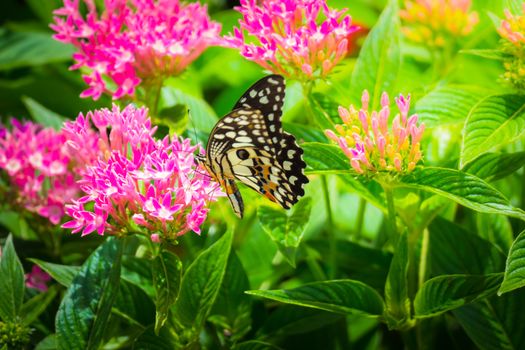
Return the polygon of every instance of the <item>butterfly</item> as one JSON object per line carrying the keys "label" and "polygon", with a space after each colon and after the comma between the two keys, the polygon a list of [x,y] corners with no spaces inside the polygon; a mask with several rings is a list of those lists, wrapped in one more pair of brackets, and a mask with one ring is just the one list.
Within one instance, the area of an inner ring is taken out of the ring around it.
{"label": "butterfly", "polygon": [[296,142],[294,136],[282,130],[281,119],[285,93],[285,81],[281,75],[271,75],[261,79],[254,84],[243,94],[230,112],[219,120],[211,132],[206,147],[206,154],[197,156],[197,160],[222,187],[225,191],[236,215],[241,219],[244,211],[243,200],[235,182],[239,181],[286,209],[291,208],[305,192],[303,188],[309,179],[303,174],[306,164],[302,158],[303,151]]}

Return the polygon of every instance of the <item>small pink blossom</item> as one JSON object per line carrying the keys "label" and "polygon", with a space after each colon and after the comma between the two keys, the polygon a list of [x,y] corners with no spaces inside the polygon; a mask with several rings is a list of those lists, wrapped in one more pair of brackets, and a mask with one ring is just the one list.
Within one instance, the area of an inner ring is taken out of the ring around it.
{"label": "small pink blossom", "polygon": [[240,0],[241,6],[234,8],[244,16],[239,22],[241,28],[235,28],[233,34],[225,37],[228,46],[239,49],[244,57],[257,63],[266,69],[275,73],[305,81],[326,77],[341,60],[346,56],[349,49],[348,39],[350,35],[358,30],[357,26],[352,25],[350,16],[345,15],[346,10],[338,11],[329,9],[325,0],[267,0],[262,2],[255,0]]}
{"label": "small pink blossom", "polygon": [[[72,56],[76,62],[70,69],[87,69],[88,73],[82,77],[89,87],[82,93],[81,97],[91,97],[96,100],[104,93],[111,94],[115,100],[127,96],[133,96],[139,83],[152,84],[171,76],[179,74],[209,46],[218,43],[221,25],[209,19],[206,6],[195,3],[182,3],[178,0],[103,0],[104,10],[98,10],[94,0],[64,0],[64,7],[55,11],[54,23],[50,26],[56,33],[53,37],[59,41],[72,44],[79,50]],[[87,13],[82,10],[87,7]]]}
{"label": "small pink blossom", "polygon": [[46,292],[48,289],[47,283],[51,280],[51,276],[40,268],[38,265],[33,265],[31,272],[25,275],[25,283],[26,287],[40,290],[42,292]]}
{"label": "small pink blossom", "polygon": [[362,107],[358,112],[353,105],[348,109],[339,106],[339,113],[344,123],[335,127],[337,134],[330,130],[325,131],[326,136],[337,143],[349,159],[352,167],[358,174],[374,174],[381,171],[404,173],[411,172],[422,157],[420,149],[420,142],[424,129],[424,125],[417,125],[418,115],[408,116],[410,105],[410,94],[406,97],[401,95],[395,99],[400,113],[395,116],[389,131],[388,120],[390,116],[389,97],[385,92],[381,98],[381,110],[369,112],[368,108],[369,96],[365,89],[362,99]]}
{"label": "small pink blossom", "polygon": [[[513,15],[508,9],[504,9],[505,19],[501,21],[501,25],[498,29],[498,33],[499,33],[501,37],[509,41],[515,45],[521,47],[525,44],[525,17],[523,14],[519,15]],[[525,13],[525,3],[522,4],[523,13]]]}
{"label": "small pink blossom", "polygon": [[65,145],[67,139],[64,131],[57,131],[51,128],[45,128],[31,122],[20,122],[14,119],[11,122],[11,131],[3,127],[0,137],[0,168],[8,174],[12,192],[11,196],[14,205],[19,205],[30,211],[38,214],[49,219],[52,224],[59,224],[64,214],[64,205],[71,200],[80,196],[80,188],[76,182],[77,174],[82,172],[83,164],[78,162],[76,157],[70,153]]}
{"label": "small pink blossom", "polygon": [[68,124],[65,129],[70,137],[68,144],[71,149],[80,149],[84,137],[93,148],[82,155],[91,165],[87,166],[79,183],[85,195],[66,206],[66,213],[73,219],[63,225],[74,233],[82,232],[82,236],[95,232],[101,235],[105,233],[119,234],[144,228],[152,234],[160,234],[165,239],[173,239],[189,231],[200,233],[200,227],[207,215],[208,204],[223,194],[215,183],[198,167],[193,156],[198,147],[189,145],[191,140],[165,137],[159,140],[153,137],[154,131],[145,108],[136,108],[130,105],[122,110],[115,106],[111,110],[103,109],[79,116],[76,121]]}

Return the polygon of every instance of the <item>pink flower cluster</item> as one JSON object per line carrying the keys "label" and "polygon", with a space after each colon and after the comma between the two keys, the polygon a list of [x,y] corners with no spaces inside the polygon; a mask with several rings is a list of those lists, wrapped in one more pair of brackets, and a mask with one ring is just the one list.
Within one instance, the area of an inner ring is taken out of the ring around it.
{"label": "pink flower cluster", "polygon": [[395,116],[390,128],[388,124],[390,116],[389,97],[384,92],[381,99],[382,110],[369,112],[369,93],[365,90],[362,96],[362,108],[358,111],[352,106],[348,109],[339,106],[339,114],[345,124],[336,126],[337,135],[331,129],[324,132],[329,138],[338,143],[341,148],[350,161],[351,165],[358,174],[373,174],[381,171],[405,173],[413,170],[418,162],[422,157],[420,149],[420,142],[424,129],[424,125],[417,125],[418,119],[417,115],[408,116],[410,105],[410,95],[406,98],[401,95],[395,100],[400,112]]}
{"label": "pink flower cluster", "polygon": [[[72,56],[76,62],[71,69],[88,68],[89,74],[82,76],[89,87],[81,96],[97,99],[104,93],[112,94],[115,100],[127,95],[133,96],[136,88],[141,82],[145,84],[156,84],[166,77],[179,74],[209,46],[217,43],[221,25],[210,20],[206,7],[196,3],[183,4],[178,0],[104,0],[104,10],[99,12],[95,0],[64,0],[64,7],[55,11],[55,23],[50,26],[56,33],[53,38],[62,42],[73,44],[79,51]],[[88,9],[84,16],[83,5]]]}
{"label": "pink flower cluster", "polygon": [[0,168],[6,172],[13,192],[11,196],[15,201],[14,205],[20,205],[31,211],[49,219],[54,224],[59,224],[64,214],[64,205],[70,200],[79,196],[80,189],[76,182],[75,174],[81,172],[81,168],[66,146],[66,136],[63,132],[48,128],[29,122],[22,123],[13,119],[11,132],[5,128],[0,129]]}
{"label": "pink flower cluster", "polygon": [[348,37],[359,28],[352,25],[350,16],[345,16],[346,10],[338,11],[329,9],[325,0],[268,0],[264,1],[250,0],[240,0],[241,6],[234,8],[244,16],[240,21],[240,29],[235,27],[233,35],[227,36],[225,40],[230,47],[239,49],[244,57],[257,63],[266,69],[275,73],[305,81],[326,77],[336,64],[344,58],[349,48]]}
{"label": "pink flower cluster", "polygon": [[[498,33],[503,37],[515,45],[520,47],[525,44],[525,16],[523,15],[514,15],[507,9],[504,11],[506,19],[501,21],[501,25],[498,29]],[[525,3],[522,4],[523,9],[523,13],[525,14]]]}
{"label": "pink flower cluster", "polygon": [[[130,105],[122,110],[115,106],[112,110],[104,109],[79,116],[76,121],[69,124],[65,127],[71,135],[78,134],[77,140],[72,137],[68,145],[85,153],[84,157],[91,160],[94,156],[90,152],[102,155],[87,168],[85,174],[80,181],[81,189],[87,194],[66,207],[66,213],[74,219],[66,223],[62,227],[73,229],[73,233],[82,231],[83,236],[95,231],[101,235],[107,232],[113,234],[124,234],[128,232],[139,231],[141,227],[148,230],[153,240],[157,241],[160,233],[166,239],[173,239],[191,230],[200,234],[200,226],[206,218],[208,210],[207,205],[222,194],[215,183],[196,166],[193,153],[198,148],[190,145],[189,139],[165,138],[159,141],[153,137],[154,130],[144,108],[137,109]],[[98,145],[92,150],[93,145]]]}
{"label": "pink flower cluster", "polygon": [[42,292],[46,292],[48,289],[47,283],[51,280],[51,276],[40,268],[38,265],[33,265],[31,272],[25,275],[25,283],[26,287],[40,290]]}

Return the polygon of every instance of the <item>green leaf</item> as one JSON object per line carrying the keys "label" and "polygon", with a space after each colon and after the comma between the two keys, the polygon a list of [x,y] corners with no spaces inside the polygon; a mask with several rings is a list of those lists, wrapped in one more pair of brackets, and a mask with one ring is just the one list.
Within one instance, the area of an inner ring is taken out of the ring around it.
{"label": "green leaf", "polygon": [[523,11],[523,7],[522,6],[523,2],[520,0],[504,0],[504,4],[503,7],[510,10],[512,14],[517,15],[522,15]]}
{"label": "green leaf", "polygon": [[34,322],[53,300],[57,294],[56,288],[51,287],[47,291],[43,293],[39,293],[23,304],[20,311],[21,316],[24,324],[29,325]]}
{"label": "green leaf", "polygon": [[178,257],[178,256],[166,250],[162,250],[154,260],[152,266],[153,281],[156,292],[156,302],[155,333],[158,334],[160,329],[165,323],[167,319],[170,307],[174,304],[179,292],[182,274],[182,263]]}
{"label": "green leaf", "polygon": [[308,142],[301,145],[304,152],[303,158],[307,165],[305,172],[308,174],[328,174],[332,173],[339,174],[350,173],[354,174],[355,172],[351,170],[350,162],[338,146],[314,142]]}
{"label": "green leaf", "polygon": [[28,260],[36,264],[40,267],[47,273],[55,280],[65,287],[69,288],[74,278],[78,273],[82,267],[76,266],[64,265],[46,262],[41,260],[32,258]]}
{"label": "green leaf", "polygon": [[236,344],[233,349],[234,350],[266,350],[270,349],[281,350],[283,349],[279,347],[270,343],[258,340],[250,340],[240,343]]}
{"label": "green leaf", "polygon": [[52,334],[50,335],[49,335],[41,341],[39,342],[35,348],[35,350],[56,350],[57,348],[56,334]]}
{"label": "green leaf", "polygon": [[504,59],[506,55],[503,51],[495,49],[470,49],[468,50],[461,50],[460,53],[473,55],[476,56],[494,60],[502,60]]}
{"label": "green leaf", "polygon": [[384,304],[380,295],[371,287],[361,282],[352,280],[331,280],[333,281],[316,282],[307,284],[293,289],[269,290],[255,290],[247,291],[248,294],[258,296],[288,304],[319,309],[336,313],[347,314],[355,314],[373,317],[378,317],[383,314]]}
{"label": "green leaf", "polygon": [[50,110],[31,98],[23,96],[22,101],[29,112],[34,121],[46,127],[51,127],[55,129],[55,130],[59,130],[63,127],[63,123],[68,119]]}
{"label": "green leaf", "polygon": [[72,45],[67,45],[60,43],[53,39],[49,33],[39,32],[10,32],[4,31],[0,33],[0,70],[5,70],[30,66],[37,66],[57,62],[61,62],[71,60],[74,49]]}
{"label": "green leaf", "polygon": [[403,186],[419,189],[438,194],[453,200],[464,206],[477,211],[489,213],[496,213],[510,216],[522,219],[525,219],[525,212],[510,205],[509,201],[497,190],[478,177],[457,170],[433,167],[417,167],[413,172],[407,175],[403,176],[400,180]]}
{"label": "green leaf", "polygon": [[432,317],[472,302],[486,297],[496,292],[501,282],[503,277],[501,273],[496,274],[482,275],[445,275],[436,277],[429,280],[424,283],[417,293],[414,302],[415,315],[420,318],[427,317]]}
{"label": "green leaf", "polygon": [[339,104],[334,101],[328,96],[324,94],[318,93],[314,93],[310,98],[310,102],[314,112],[313,117],[321,129],[333,129],[336,124],[341,124],[342,122],[339,116],[338,111]]}
{"label": "green leaf", "polygon": [[113,303],[118,294],[120,270],[120,264],[122,252],[122,243],[120,239],[108,238],[88,259],[82,266],[65,295],[60,305],[56,318],[55,325],[57,333],[57,343],[59,349],[98,349],[101,344],[104,331],[107,327],[107,323]]}
{"label": "green leaf", "polygon": [[403,329],[410,326],[411,310],[410,300],[408,296],[408,265],[409,265],[407,232],[403,232],[399,236],[394,255],[390,267],[385,287],[385,317],[390,329]]}
{"label": "green leaf", "polygon": [[23,301],[25,286],[24,284],[25,280],[23,268],[14,248],[12,235],[9,235],[2,250],[2,254],[0,257],[0,296],[0,319],[6,321],[15,319],[19,314]]}
{"label": "green leaf", "polygon": [[426,127],[433,127],[447,124],[462,123],[465,119],[472,108],[479,100],[487,95],[486,91],[476,86],[453,84],[448,85],[440,85],[417,101],[415,105],[415,111],[419,117],[420,121],[424,123]]}
{"label": "green leaf", "polygon": [[239,339],[249,331],[251,326],[251,309],[252,301],[250,297],[243,292],[250,288],[247,275],[236,253],[231,250],[221,288],[211,312],[210,321],[216,324],[229,334],[229,339],[234,342]]}
{"label": "green leaf", "polygon": [[149,350],[153,349],[158,350],[166,350],[181,349],[181,346],[178,345],[177,340],[173,334],[173,332],[167,327],[162,328],[159,334],[156,334],[152,325],[146,329],[135,341],[133,344],[133,350]]}
{"label": "green leaf", "polygon": [[497,180],[513,173],[525,165],[525,152],[518,152],[514,153],[485,153],[465,165],[462,169],[462,171],[472,174],[480,178],[490,181]]}
{"label": "green leaf", "polygon": [[485,301],[471,304],[452,311],[454,315],[471,339],[480,349],[493,350],[512,350],[525,348],[525,332],[523,332],[523,326],[525,322],[525,290],[521,289],[512,293],[505,294],[499,297],[494,296]]}
{"label": "green leaf", "polygon": [[514,240],[514,236],[512,227],[509,218],[505,216],[494,214],[486,214],[478,213],[476,216],[476,224],[478,235],[498,247],[503,252],[508,252]]}
{"label": "green leaf", "polygon": [[306,142],[315,142],[326,143],[328,140],[324,133],[318,129],[308,126],[302,124],[283,122],[283,129],[288,132],[295,136],[299,143]]}
{"label": "green leaf", "polygon": [[121,278],[137,286],[142,289],[154,300],[156,293],[153,284],[153,273],[151,267],[151,259],[144,257],[139,258],[133,255],[124,255],[122,261],[122,265]]}
{"label": "green leaf", "polygon": [[525,231],[522,231],[514,241],[511,247],[507,258],[505,271],[504,280],[498,293],[500,295],[521,287],[525,286]]}
{"label": "green leaf", "polygon": [[148,295],[142,289],[135,285],[124,280],[120,280],[120,285],[119,292],[113,307],[112,312],[122,317],[132,325],[140,325],[143,327],[147,327],[155,322],[155,305]]}
{"label": "green leaf", "polygon": [[470,233],[456,224],[437,216],[434,221],[429,225],[429,260],[430,276],[445,274],[465,274],[480,275],[499,272],[503,270],[505,256],[499,249],[489,242],[474,234]]}
{"label": "green leaf", "polygon": [[400,26],[398,12],[398,0],[390,0],[380,17],[378,21],[366,38],[354,68],[351,79],[350,94],[354,103],[360,101],[363,90],[367,89],[370,94],[370,105],[372,110],[376,110],[379,105],[382,92],[393,92],[401,64],[400,37]]}
{"label": "green leaf", "polygon": [[176,318],[183,326],[190,327],[197,331],[202,327],[218,295],[223,279],[225,272],[233,238],[233,232],[228,230],[221,238],[210,247],[200,254],[189,267],[183,277],[179,296],[175,304],[175,312]]}
{"label": "green leaf", "polygon": [[264,230],[277,245],[279,250],[290,264],[295,268],[295,260],[297,249],[301,242],[304,231],[309,221],[312,204],[310,197],[305,197],[295,204],[290,211],[286,211],[267,206],[260,206],[258,210],[258,218]]}
{"label": "green leaf", "polygon": [[176,105],[162,109],[159,113],[160,123],[168,126],[170,135],[181,135],[187,128],[189,120],[189,116],[187,106],[182,104],[178,104]]}
{"label": "green leaf", "polygon": [[165,108],[181,105],[185,106],[189,114],[189,118],[190,128],[195,128],[199,130],[209,132],[217,122],[217,116],[214,111],[205,100],[200,97],[191,94],[174,87],[164,87],[162,90],[162,95],[164,107]]}
{"label": "green leaf", "polygon": [[467,119],[463,129],[463,139],[460,160],[461,167],[473,160],[480,155],[500,146],[510,143],[522,136],[525,132],[525,95],[496,95],[487,97],[480,101],[471,111]]}

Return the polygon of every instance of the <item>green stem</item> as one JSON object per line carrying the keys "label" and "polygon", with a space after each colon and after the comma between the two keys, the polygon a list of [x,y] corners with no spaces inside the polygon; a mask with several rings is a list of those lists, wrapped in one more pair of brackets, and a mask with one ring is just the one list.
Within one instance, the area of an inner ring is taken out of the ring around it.
{"label": "green stem", "polygon": [[321,180],[323,192],[328,224],[326,231],[328,235],[330,252],[329,265],[329,272],[328,274],[330,279],[335,278],[337,270],[337,245],[336,238],[334,232],[334,224],[332,210],[330,200],[328,185],[326,176],[321,176]]}
{"label": "green stem", "polygon": [[359,199],[357,216],[355,234],[355,241],[358,241],[362,236],[362,232],[367,203],[365,199],[361,197]]}
{"label": "green stem", "polygon": [[387,219],[390,233],[390,238],[394,238],[397,237],[396,216],[394,201],[393,191],[393,187],[392,187],[388,185],[382,185],[384,191],[386,196],[387,205],[388,213]]}

